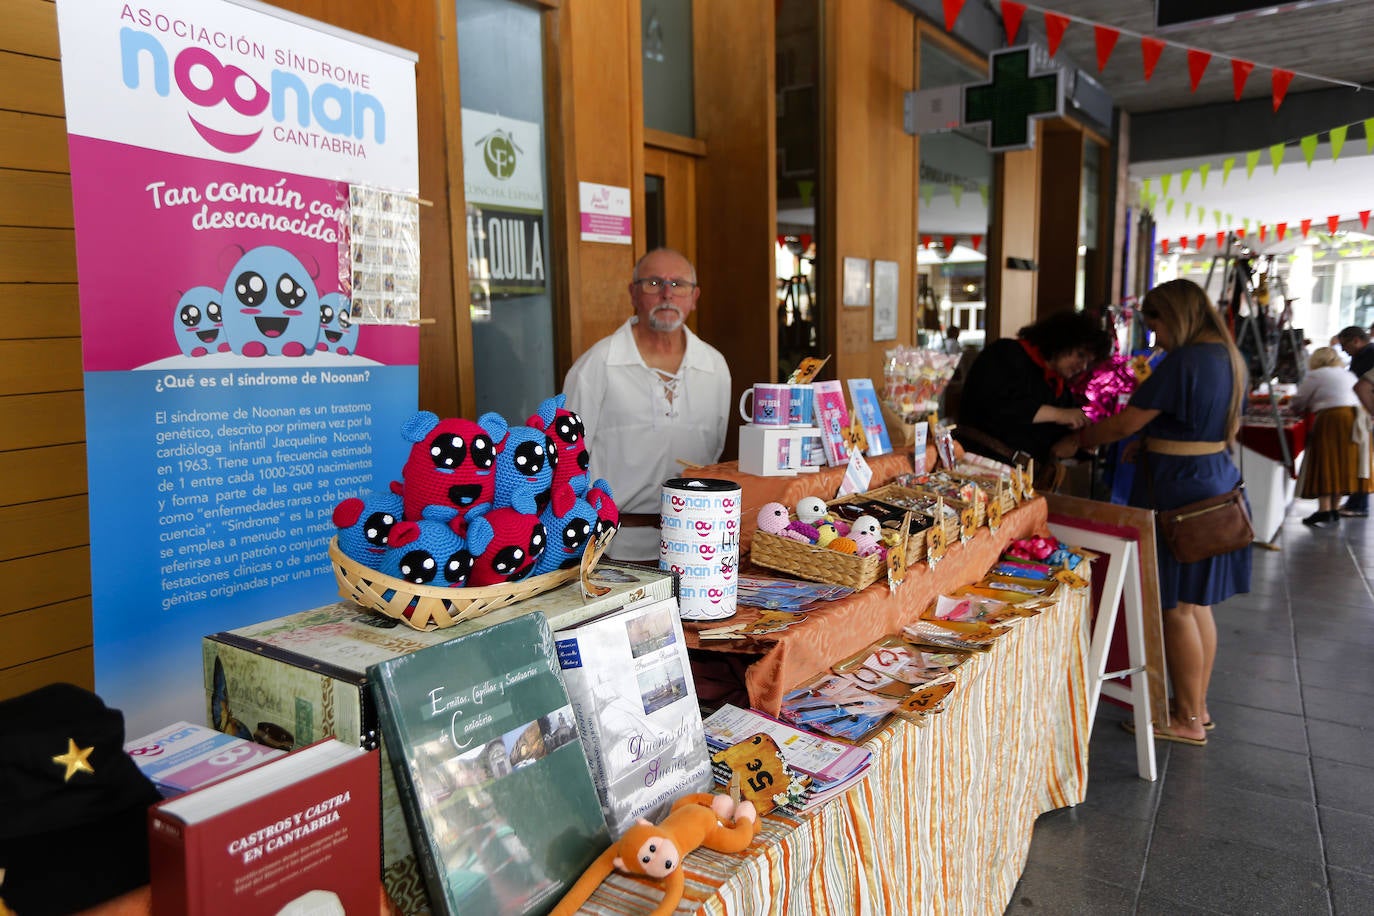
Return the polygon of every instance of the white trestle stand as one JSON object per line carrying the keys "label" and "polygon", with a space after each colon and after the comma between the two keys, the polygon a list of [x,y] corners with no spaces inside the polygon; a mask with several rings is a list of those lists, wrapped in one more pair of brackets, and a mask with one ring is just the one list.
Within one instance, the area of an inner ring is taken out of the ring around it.
{"label": "white trestle stand", "polygon": [[[1088,725],[1092,728],[1099,699],[1103,693],[1133,707],[1139,778],[1154,781],[1157,775],[1146,658],[1140,554],[1137,541],[1052,520],[1048,529],[1059,540],[1109,557],[1100,603],[1094,616],[1088,666]],[[1107,658],[1123,596],[1127,638],[1129,666],[1121,670],[1107,672]],[[1118,681],[1125,677],[1131,678],[1129,688]]]}

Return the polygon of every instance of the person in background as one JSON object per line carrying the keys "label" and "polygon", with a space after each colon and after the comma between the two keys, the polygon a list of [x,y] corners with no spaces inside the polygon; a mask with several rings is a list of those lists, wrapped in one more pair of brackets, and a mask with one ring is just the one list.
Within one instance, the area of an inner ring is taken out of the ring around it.
{"label": "person in background", "polygon": [[1024,464],[1023,457],[1033,458],[1037,468],[1037,486],[1052,490],[1062,473],[1050,450],[1066,431],[1083,427],[1088,421],[1067,382],[1109,354],[1111,338],[1096,318],[1081,312],[1063,310],[1019,330],[1017,337],[997,340],[984,347],[970,367],[962,392],[954,435],[966,450],[1009,463]]}
{"label": "person in background", "polygon": [[1367,419],[1340,356],[1331,347],[1322,347],[1313,352],[1308,362],[1308,371],[1289,405],[1295,413],[1315,415],[1307,438],[1297,495],[1305,499],[1319,499],[1318,511],[1302,520],[1306,526],[1329,527],[1337,524],[1341,517],[1337,507],[1342,494],[1368,493],[1371,488],[1370,459],[1370,437]]}
{"label": "person in background", "polygon": [[[1245,364],[1221,317],[1201,287],[1189,280],[1177,279],[1154,288],[1144,297],[1141,313],[1166,356],[1133,394],[1128,405],[1118,414],[1066,436],[1054,448],[1063,457],[1084,448],[1117,441],[1144,429],[1143,450],[1129,502],[1132,506],[1167,510],[1228,492],[1240,484],[1241,477],[1228,452],[1239,430],[1242,405],[1247,388]],[[1163,609],[1166,662],[1173,695],[1171,724],[1154,729],[1156,738],[1201,746],[1212,724],[1206,703],[1217,646],[1217,632],[1211,606],[1250,587],[1251,547],[1188,564],[1179,563],[1161,540],[1157,551],[1160,601]]]}
{"label": "person in background", "polygon": [[639,561],[656,560],[659,554],[659,521],[662,482],[681,473],[679,460],[700,466],[717,462],[723,449],[730,410],[731,374],[723,356],[684,325],[700,298],[694,266],[678,251],[660,247],[647,253],[637,262],[628,290],[634,314],[612,334],[592,345],[569,370],[564,385],[568,408],[579,414],[584,422],[591,478],[604,477],[611,485],[622,524],[606,553],[614,559]]}
{"label": "person in background", "polygon": [[[1367,331],[1361,327],[1352,325],[1342,329],[1336,336],[1340,346],[1350,358],[1350,371],[1359,379],[1374,368],[1374,346]],[[1363,491],[1351,492],[1345,503],[1337,510],[1340,516],[1360,518],[1368,517],[1368,493]]]}
{"label": "person in background", "polygon": [[945,335],[942,341],[942,351],[948,355],[960,355],[962,352],[962,346],[959,341],[961,330],[957,324],[949,324],[945,330]]}

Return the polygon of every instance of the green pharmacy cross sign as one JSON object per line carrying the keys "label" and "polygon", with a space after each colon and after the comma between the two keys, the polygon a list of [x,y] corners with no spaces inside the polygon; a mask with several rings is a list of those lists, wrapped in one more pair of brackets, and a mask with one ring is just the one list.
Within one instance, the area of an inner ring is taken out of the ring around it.
{"label": "green pharmacy cross sign", "polygon": [[1031,74],[1031,49],[1028,45],[994,51],[988,59],[992,82],[965,86],[963,92],[963,123],[968,124],[986,122],[990,124],[989,151],[1000,152],[1034,148],[1034,135],[1031,129],[1032,119],[1063,115],[1062,84],[1058,70]]}

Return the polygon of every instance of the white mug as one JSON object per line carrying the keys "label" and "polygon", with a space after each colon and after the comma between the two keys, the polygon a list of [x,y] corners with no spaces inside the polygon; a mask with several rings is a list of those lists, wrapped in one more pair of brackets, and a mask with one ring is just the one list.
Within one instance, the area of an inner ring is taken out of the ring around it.
{"label": "white mug", "polygon": [[[739,402],[739,414],[744,421],[762,426],[785,427],[789,425],[790,386],[786,384],[758,383],[743,392]],[[752,393],[753,399],[752,411],[746,411],[745,405]]]}

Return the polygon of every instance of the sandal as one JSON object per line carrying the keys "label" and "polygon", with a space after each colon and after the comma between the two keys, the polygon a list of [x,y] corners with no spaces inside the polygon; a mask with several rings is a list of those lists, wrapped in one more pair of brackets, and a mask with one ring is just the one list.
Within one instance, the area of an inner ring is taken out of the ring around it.
{"label": "sandal", "polygon": [[[1158,740],[1167,741],[1195,746],[1203,747],[1207,745],[1207,738],[1192,738],[1162,730],[1156,725],[1153,730],[1153,737]],[[1136,731],[1133,720],[1123,720],[1121,724],[1123,730],[1130,734],[1134,735]]]}

